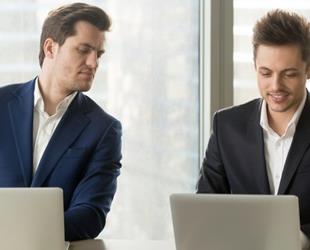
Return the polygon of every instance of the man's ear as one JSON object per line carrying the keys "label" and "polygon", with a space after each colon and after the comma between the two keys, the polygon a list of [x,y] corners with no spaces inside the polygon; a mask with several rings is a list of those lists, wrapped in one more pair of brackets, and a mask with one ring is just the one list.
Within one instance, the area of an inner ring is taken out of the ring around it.
{"label": "man's ear", "polygon": [[48,58],[53,59],[55,55],[57,52],[58,47],[58,43],[57,43],[51,38],[47,38],[44,43],[43,46],[44,53],[46,58]]}

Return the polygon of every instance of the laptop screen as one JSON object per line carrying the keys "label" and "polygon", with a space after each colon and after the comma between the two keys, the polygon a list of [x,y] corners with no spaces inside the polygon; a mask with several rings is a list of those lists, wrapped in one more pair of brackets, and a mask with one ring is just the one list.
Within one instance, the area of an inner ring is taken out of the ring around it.
{"label": "laptop screen", "polygon": [[0,249],[19,250],[65,250],[64,233],[63,195],[63,194],[61,189],[57,188],[0,188]]}
{"label": "laptop screen", "polygon": [[170,199],[176,246],[177,250],[248,250],[273,250],[277,249],[286,250],[300,249],[299,228],[299,221],[298,198],[294,196],[249,195],[227,195],[205,194],[172,194]]}

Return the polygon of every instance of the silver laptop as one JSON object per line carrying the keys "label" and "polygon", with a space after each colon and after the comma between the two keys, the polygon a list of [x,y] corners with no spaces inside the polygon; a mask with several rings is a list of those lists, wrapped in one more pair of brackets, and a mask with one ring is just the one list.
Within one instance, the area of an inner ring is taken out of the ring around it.
{"label": "silver laptop", "polygon": [[171,209],[174,229],[175,241],[177,250],[301,250],[299,234],[300,227],[299,218],[298,198],[294,196],[242,195],[189,194],[172,194],[170,198]]}
{"label": "silver laptop", "polygon": [[65,250],[64,233],[63,197],[61,189],[57,188],[0,188],[0,250]]}

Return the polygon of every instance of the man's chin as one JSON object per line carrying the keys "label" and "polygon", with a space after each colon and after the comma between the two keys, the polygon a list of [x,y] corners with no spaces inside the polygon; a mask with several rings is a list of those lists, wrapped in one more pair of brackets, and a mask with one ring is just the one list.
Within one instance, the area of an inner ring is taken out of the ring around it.
{"label": "man's chin", "polygon": [[86,92],[90,90],[92,85],[92,82],[86,82],[88,83],[83,82],[85,83],[80,83],[76,85],[76,91],[82,92]]}
{"label": "man's chin", "polygon": [[81,88],[77,91],[81,92],[85,92],[89,91],[91,87],[87,87],[89,88]]}
{"label": "man's chin", "polygon": [[291,111],[295,112],[297,108],[292,107],[292,105],[269,105],[269,109],[273,112],[282,113],[289,112],[293,112]]}

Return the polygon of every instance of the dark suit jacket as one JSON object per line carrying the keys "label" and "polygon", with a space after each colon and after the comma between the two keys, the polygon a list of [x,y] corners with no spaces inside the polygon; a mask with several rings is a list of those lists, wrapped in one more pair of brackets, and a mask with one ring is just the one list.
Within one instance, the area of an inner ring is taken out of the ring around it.
{"label": "dark suit jacket", "polygon": [[[257,99],[248,103],[217,112],[214,116],[213,127],[213,131],[210,138],[197,187],[199,193],[222,193],[245,194],[270,194],[270,191],[266,167],[264,151],[263,131],[260,125],[260,121],[261,99]],[[297,125],[296,130],[285,164],[278,192],[278,194],[286,194],[295,195],[299,197],[301,229],[310,238],[310,128],[310,99],[308,94],[306,102],[299,121]]]}
{"label": "dark suit jacket", "polygon": [[23,84],[15,84],[0,88],[0,187],[58,187],[63,188],[65,216],[65,238],[69,241],[96,237],[104,227],[107,214],[116,189],[116,179],[119,174],[121,155],[121,123],[107,114],[89,98],[81,93],[78,93],[61,120],[48,144],[39,164],[36,172],[33,177],[33,143],[32,136],[33,132],[34,80]]}

